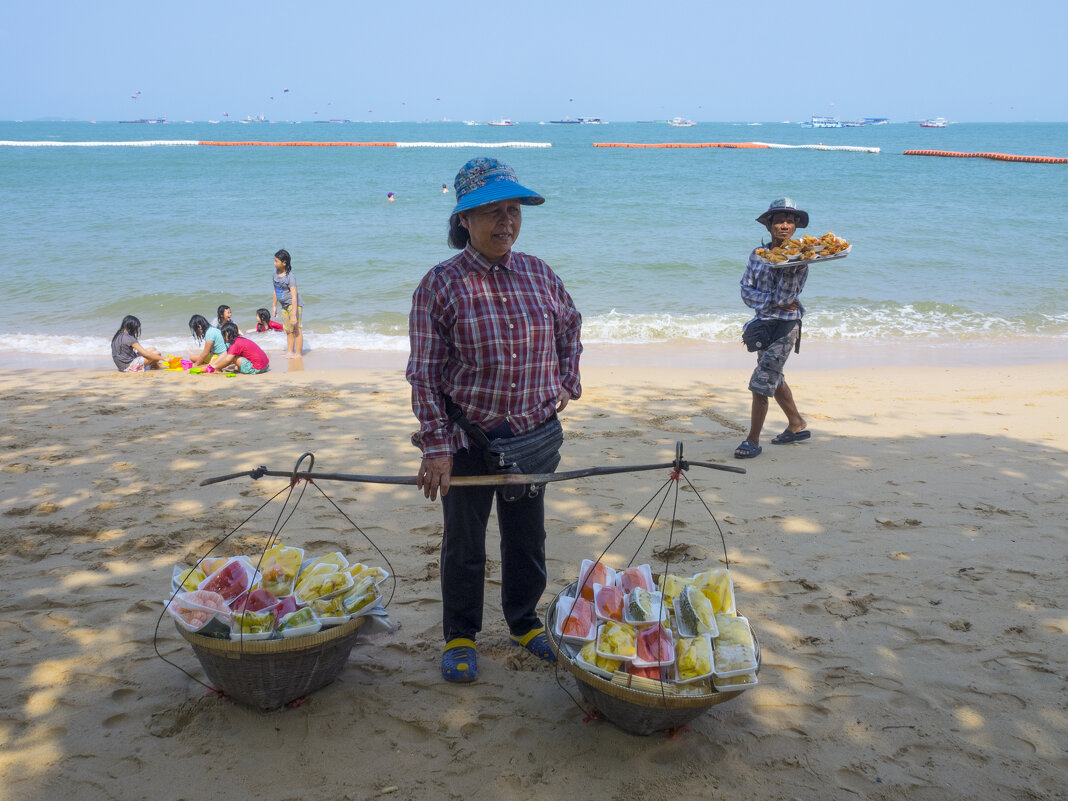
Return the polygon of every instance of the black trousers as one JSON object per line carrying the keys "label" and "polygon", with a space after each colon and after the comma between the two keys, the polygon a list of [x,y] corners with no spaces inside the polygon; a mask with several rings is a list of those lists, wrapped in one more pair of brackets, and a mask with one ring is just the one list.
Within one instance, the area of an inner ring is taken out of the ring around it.
{"label": "black trousers", "polygon": [[[496,492],[494,487],[453,487],[442,499],[444,522],[440,575],[443,605],[443,634],[446,642],[456,638],[474,638],[482,628],[486,551],[486,531]],[[544,487],[534,499],[526,496],[508,503],[497,498],[497,515],[500,532],[502,583],[501,598],[504,615],[511,634],[521,636],[542,625],[535,609],[546,587],[544,508]],[[490,473],[483,461],[481,449],[474,447],[454,453],[452,476],[484,475]]]}

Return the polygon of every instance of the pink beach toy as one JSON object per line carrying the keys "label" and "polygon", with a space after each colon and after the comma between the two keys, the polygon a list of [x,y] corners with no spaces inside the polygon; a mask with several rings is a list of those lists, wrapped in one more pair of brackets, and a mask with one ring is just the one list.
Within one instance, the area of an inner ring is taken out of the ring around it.
{"label": "pink beach toy", "polygon": [[181,359],[180,365],[183,370],[189,370],[193,365],[192,360],[188,359]]}

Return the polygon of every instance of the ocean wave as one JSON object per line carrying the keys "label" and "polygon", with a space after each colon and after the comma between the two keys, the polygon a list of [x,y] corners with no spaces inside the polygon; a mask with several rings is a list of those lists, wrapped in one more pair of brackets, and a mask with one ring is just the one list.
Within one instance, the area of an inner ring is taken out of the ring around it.
{"label": "ocean wave", "polygon": [[[803,336],[818,340],[898,342],[990,338],[1038,337],[1068,338],[1068,313],[1048,314],[1034,313],[1017,317],[1001,317],[973,312],[945,304],[889,304],[881,306],[856,306],[834,311],[815,311],[805,314]],[[743,313],[688,315],[655,315],[613,312],[584,319],[583,340],[591,344],[650,344],[678,340],[693,340],[709,342],[733,342],[739,339],[742,326],[754,315]]]}
{"label": "ocean wave", "polygon": [[[1068,313],[1052,314],[1035,313],[1004,317],[978,313],[945,304],[890,304],[883,306],[857,306],[839,310],[809,312],[804,319],[804,336],[813,340],[883,344],[904,343],[939,344],[965,340],[1068,339]],[[615,310],[583,319],[583,342],[593,345],[637,345],[684,341],[715,343],[737,343],[743,325],[753,315],[740,313],[686,315],[622,313]],[[396,325],[352,324],[324,331],[305,328],[305,346],[311,350],[340,351],[408,351],[408,335]],[[0,352],[86,357],[110,354],[110,337],[61,334],[12,333],[0,335]],[[165,353],[180,355],[197,348],[189,336],[144,337],[143,342]],[[249,335],[270,353],[282,351],[286,343],[281,331]]]}

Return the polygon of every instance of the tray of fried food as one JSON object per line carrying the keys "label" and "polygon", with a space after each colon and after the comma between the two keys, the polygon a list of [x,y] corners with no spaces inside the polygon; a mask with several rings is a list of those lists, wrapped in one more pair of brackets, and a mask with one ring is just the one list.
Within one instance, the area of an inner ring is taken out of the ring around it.
{"label": "tray of fried food", "polygon": [[764,261],[774,267],[799,266],[842,258],[849,254],[851,247],[850,243],[830,232],[818,238],[807,234],[798,239],[794,238],[785,240],[781,245],[773,248],[757,248],[755,254]]}

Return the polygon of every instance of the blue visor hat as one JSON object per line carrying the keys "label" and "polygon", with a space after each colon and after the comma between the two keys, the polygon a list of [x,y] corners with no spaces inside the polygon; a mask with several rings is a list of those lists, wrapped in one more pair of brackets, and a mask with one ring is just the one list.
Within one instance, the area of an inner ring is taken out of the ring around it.
{"label": "blue visor hat", "polygon": [[478,157],[467,162],[458,173],[454,182],[454,186],[457,203],[451,214],[457,213],[502,200],[517,199],[524,205],[539,205],[545,202],[544,197],[518,183],[515,171],[507,165],[495,159],[483,157]]}

